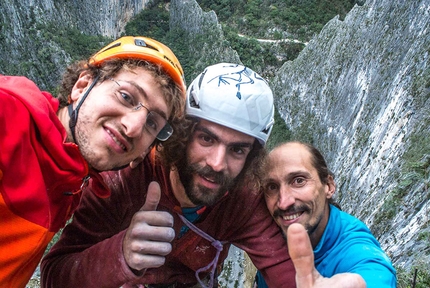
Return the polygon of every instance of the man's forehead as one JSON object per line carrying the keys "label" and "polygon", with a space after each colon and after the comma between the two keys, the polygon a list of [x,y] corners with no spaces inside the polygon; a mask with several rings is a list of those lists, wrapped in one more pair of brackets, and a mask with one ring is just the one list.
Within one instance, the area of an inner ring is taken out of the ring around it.
{"label": "man's forehead", "polygon": [[267,161],[267,169],[269,170],[278,169],[282,168],[286,170],[292,170],[297,169],[300,167],[304,167],[311,168],[312,166],[311,156],[309,152],[303,144],[292,142],[294,143],[290,143],[284,144],[276,148],[269,153]]}

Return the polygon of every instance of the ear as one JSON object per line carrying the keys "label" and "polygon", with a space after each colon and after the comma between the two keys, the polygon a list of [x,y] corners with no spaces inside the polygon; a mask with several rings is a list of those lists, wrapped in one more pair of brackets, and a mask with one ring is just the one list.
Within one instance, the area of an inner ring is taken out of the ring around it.
{"label": "ear", "polygon": [[88,71],[83,71],[79,76],[78,80],[76,82],[73,87],[71,92],[71,96],[70,96],[73,103],[77,102],[86,90],[90,85],[93,79],[92,78]]}
{"label": "ear", "polygon": [[327,181],[326,198],[328,199],[332,198],[335,192],[336,188],[336,184],[332,175],[328,175]]}

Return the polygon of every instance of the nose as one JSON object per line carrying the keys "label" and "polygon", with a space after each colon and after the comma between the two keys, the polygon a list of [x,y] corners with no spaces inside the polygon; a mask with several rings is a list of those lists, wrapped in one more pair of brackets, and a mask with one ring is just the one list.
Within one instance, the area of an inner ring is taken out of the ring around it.
{"label": "nose", "polygon": [[139,109],[141,110],[138,110],[126,113],[121,119],[121,123],[123,126],[125,135],[126,135],[131,138],[137,138],[141,136],[143,132],[144,126],[146,124],[146,120],[148,112],[144,109]]}
{"label": "nose", "polygon": [[212,149],[206,159],[206,162],[214,171],[219,172],[224,170],[227,168],[226,151],[227,153],[226,148],[222,145],[218,145]]}
{"label": "nose", "polygon": [[295,198],[290,188],[285,185],[281,185],[280,190],[278,202],[278,205],[279,209],[284,210],[288,209],[287,208],[295,203]]}

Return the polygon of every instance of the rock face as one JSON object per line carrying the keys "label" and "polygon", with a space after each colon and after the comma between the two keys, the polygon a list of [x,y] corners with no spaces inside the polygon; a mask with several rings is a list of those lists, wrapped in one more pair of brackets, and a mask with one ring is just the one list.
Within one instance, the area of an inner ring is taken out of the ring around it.
{"label": "rock face", "polygon": [[272,84],[276,95],[276,106],[295,138],[312,142],[325,154],[337,180],[337,199],[343,209],[364,221],[379,239],[383,247],[398,266],[410,267],[420,261],[428,266],[430,262],[430,191],[429,187],[430,173],[430,0],[406,1],[374,0],[353,8],[344,20],[332,19],[301,53],[298,58],[283,65]]}
{"label": "rock face", "polygon": [[[355,6],[341,22],[338,18],[332,19],[301,53],[296,60],[285,63],[271,83],[275,96],[276,105],[294,138],[311,142],[322,151],[336,176],[338,201],[344,210],[363,220],[372,230],[397,266],[407,268],[422,262],[429,271],[430,255],[430,30],[430,0],[368,0],[361,6]],[[44,32],[37,29],[37,23],[66,23],[84,33],[118,37],[129,19],[143,8],[148,1],[123,0],[119,1],[78,0],[74,1],[40,0],[25,1],[3,0],[0,4],[0,60],[20,67],[37,61],[40,57],[51,55],[52,68],[41,67],[28,72],[33,80],[43,73],[60,74],[70,56],[53,43],[45,43],[50,50],[33,50],[30,36],[37,36]],[[171,29],[182,29],[197,40],[187,43],[196,56],[194,76],[201,72],[210,58],[212,62],[240,62],[239,56],[225,41],[215,13],[202,11],[195,0],[174,0],[170,2]],[[237,253],[232,251],[230,275],[224,283],[230,283],[229,279],[242,279],[242,263],[237,263]],[[0,74],[4,72],[0,64]],[[46,83],[37,83],[43,87]]]}
{"label": "rock face", "polygon": [[[37,82],[44,90],[57,84],[57,79],[49,79],[46,69],[54,76],[62,74],[63,69],[70,61],[70,55],[61,50],[61,46],[50,38],[41,27],[52,25],[53,34],[56,27],[66,26],[77,29],[83,33],[91,35],[101,35],[115,38],[119,36],[130,19],[144,8],[148,0],[109,0],[105,1],[83,0],[70,1],[42,0],[21,1],[11,0],[0,1],[0,61],[0,73],[22,75],[24,70],[26,76]],[[37,64],[43,59],[52,63],[49,68]],[[6,65],[13,68],[4,69]]]}
{"label": "rock face", "polygon": [[19,39],[24,35],[29,23],[36,20],[43,21],[63,22],[75,27],[84,32],[90,34],[101,34],[106,36],[117,37],[123,30],[127,22],[136,14],[144,8],[148,0],[111,0],[101,1],[88,0],[66,1],[44,0],[19,1],[11,0],[5,0],[0,2],[0,13],[5,25],[11,24],[11,29],[4,29],[7,34],[2,36],[14,36]]}
{"label": "rock face", "polygon": [[191,51],[190,55],[194,55],[193,64],[194,70],[193,75],[188,75],[188,79],[193,79],[206,68],[207,65],[223,62],[237,63],[241,63],[239,56],[236,51],[230,47],[224,37],[222,29],[217,17],[214,11],[204,12],[195,0],[172,0],[170,4],[170,30],[178,29],[185,32],[186,38],[184,45]]}

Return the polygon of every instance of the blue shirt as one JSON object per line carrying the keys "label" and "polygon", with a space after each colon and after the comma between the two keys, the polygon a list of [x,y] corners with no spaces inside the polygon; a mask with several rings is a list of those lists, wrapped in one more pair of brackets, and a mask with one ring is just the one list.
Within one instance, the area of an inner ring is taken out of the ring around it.
{"label": "blue shirt", "polygon": [[[379,243],[372,234],[365,224],[358,219],[330,205],[330,214],[328,223],[320,241],[314,250],[314,260],[315,266],[319,273],[325,277],[331,277],[336,274],[348,272],[361,275],[367,284],[367,288],[371,288],[396,287],[396,272],[389,259],[381,248]],[[262,276],[258,270],[256,280],[259,288],[263,288],[267,287]]]}

